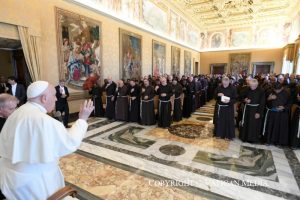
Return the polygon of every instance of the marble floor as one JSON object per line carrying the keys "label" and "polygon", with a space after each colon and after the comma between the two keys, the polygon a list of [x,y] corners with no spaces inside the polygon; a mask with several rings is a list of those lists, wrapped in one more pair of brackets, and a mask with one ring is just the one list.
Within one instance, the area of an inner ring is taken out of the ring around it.
{"label": "marble floor", "polygon": [[164,199],[168,200],[203,199],[246,199],[256,200],[269,199],[273,200],[280,199],[300,199],[300,150],[294,150],[272,146],[256,145],[242,142],[238,139],[229,141],[213,138],[212,132],[213,128],[212,120],[214,108],[214,102],[211,102],[199,109],[188,119],[175,123],[168,129],[162,129],[155,126],[144,126],[134,123],[128,123],[108,120],[104,118],[90,118],[88,131],[78,151],[61,159],[60,164],[67,184],[76,188],[79,192],[78,199],[134,199]]}

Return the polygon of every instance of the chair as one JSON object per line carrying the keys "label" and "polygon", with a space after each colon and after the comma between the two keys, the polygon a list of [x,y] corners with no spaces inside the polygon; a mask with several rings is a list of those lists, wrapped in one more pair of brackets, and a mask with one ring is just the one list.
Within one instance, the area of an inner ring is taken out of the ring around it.
{"label": "chair", "polygon": [[64,186],[66,187],[62,188],[46,199],[49,200],[61,200],[68,196],[75,197],[76,197],[77,193],[77,191],[70,186]]}

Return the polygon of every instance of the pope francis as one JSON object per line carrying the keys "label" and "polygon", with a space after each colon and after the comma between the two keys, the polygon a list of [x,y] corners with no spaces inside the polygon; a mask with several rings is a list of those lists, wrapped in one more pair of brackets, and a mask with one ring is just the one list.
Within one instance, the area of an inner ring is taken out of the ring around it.
{"label": "pope francis", "polygon": [[64,178],[59,167],[59,158],[75,151],[79,146],[87,130],[88,125],[86,121],[90,114],[94,108],[92,101],[85,101],[80,109],[79,118],[70,129],[66,129],[62,123],[54,119],[47,114],[55,108],[56,92],[54,87],[46,81],[36,81],[29,86],[27,92],[28,102],[16,110],[7,120],[0,135],[0,188],[8,200],[42,200],[46,199],[58,190],[64,186]]}

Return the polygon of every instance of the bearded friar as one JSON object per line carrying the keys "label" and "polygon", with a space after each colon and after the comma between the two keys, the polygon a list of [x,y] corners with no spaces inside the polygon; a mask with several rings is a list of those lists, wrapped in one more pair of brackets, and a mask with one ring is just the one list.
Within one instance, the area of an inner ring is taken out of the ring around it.
{"label": "bearded friar", "polygon": [[158,126],[161,127],[166,128],[170,126],[172,121],[172,115],[171,115],[173,108],[172,110],[171,98],[173,94],[171,85],[167,83],[167,81],[165,77],[162,77],[161,80],[161,84],[155,88],[157,95],[159,95],[159,99],[158,118]]}

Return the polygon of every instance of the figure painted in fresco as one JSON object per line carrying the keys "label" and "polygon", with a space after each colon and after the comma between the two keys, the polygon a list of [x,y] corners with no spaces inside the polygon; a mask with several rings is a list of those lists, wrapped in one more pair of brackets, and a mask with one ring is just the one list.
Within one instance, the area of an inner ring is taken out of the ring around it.
{"label": "figure painted in fresco", "polygon": [[213,35],[211,41],[211,48],[217,48],[221,47],[222,43],[222,35],[219,33],[217,33]]}
{"label": "figure painted in fresco", "polygon": [[206,40],[206,34],[202,32],[201,34],[200,32],[200,48],[202,49],[207,48],[206,43],[207,45]]}

